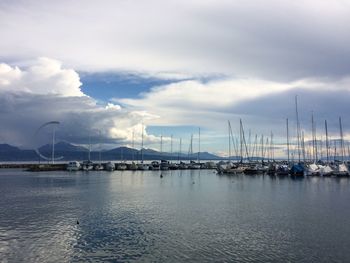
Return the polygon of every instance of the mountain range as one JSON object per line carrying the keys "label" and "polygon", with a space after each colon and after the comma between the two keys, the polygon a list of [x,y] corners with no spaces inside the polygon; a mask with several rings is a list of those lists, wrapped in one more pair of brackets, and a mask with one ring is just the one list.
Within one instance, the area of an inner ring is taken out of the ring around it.
{"label": "mountain range", "polygon": [[[176,160],[180,159],[183,160],[197,160],[198,156],[198,153],[194,153],[190,155],[182,153],[181,154],[177,153],[159,152],[152,149],[145,149],[139,150],[126,147],[118,147],[110,150],[94,151],[90,151],[90,159],[93,160],[116,160],[142,160],[142,156],[144,160],[161,160],[159,159]],[[39,157],[35,150],[22,149],[8,144],[0,144],[0,161],[4,162],[7,161],[38,161],[43,159]],[[85,147],[74,145],[63,141],[55,144],[55,157],[62,157],[62,160],[66,161],[71,160],[88,160],[89,150]],[[52,149],[52,144],[47,144],[42,146],[38,149],[41,154],[51,159]],[[207,152],[200,152],[199,157],[202,160],[219,160],[223,158]]]}

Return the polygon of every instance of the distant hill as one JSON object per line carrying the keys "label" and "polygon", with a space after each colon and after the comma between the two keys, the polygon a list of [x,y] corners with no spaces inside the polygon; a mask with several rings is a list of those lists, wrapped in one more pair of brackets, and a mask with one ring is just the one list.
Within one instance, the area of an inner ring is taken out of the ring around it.
{"label": "distant hill", "polygon": [[18,147],[12,146],[8,144],[0,144],[0,152],[17,152],[21,150]]}
{"label": "distant hill", "polygon": [[[143,154],[143,160],[159,160],[163,159],[172,160],[178,160],[179,157],[182,160],[197,160],[198,153],[195,153],[190,156],[187,154],[170,153],[166,152],[162,153],[152,149],[143,149],[143,151],[126,147],[118,147],[110,150],[105,150],[101,152],[101,160],[141,160]],[[38,161],[39,157],[34,150],[23,150],[7,144],[0,144],[0,161]],[[84,147],[71,144],[67,142],[59,142],[55,144],[55,156],[57,157],[62,156],[64,161],[71,160],[86,160],[88,157],[88,149]],[[207,152],[200,152],[200,160],[219,160],[224,158],[222,158]],[[46,144],[39,148],[40,153],[45,156],[50,157],[52,153],[52,144]],[[93,160],[98,160],[100,155],[99,151],[92,151],[89,157]]]}
{"label": "distant hill", "polygon": [[[78,146],[65,142],[62,141],[55,144],[55,151],[60,152],[75,152],[88,151],[88,149],[84,147],[80,146]],[[40,147],[39,150],[41,152],[51,152],[52,150],[52,144],[47,144],[45,145]]]}

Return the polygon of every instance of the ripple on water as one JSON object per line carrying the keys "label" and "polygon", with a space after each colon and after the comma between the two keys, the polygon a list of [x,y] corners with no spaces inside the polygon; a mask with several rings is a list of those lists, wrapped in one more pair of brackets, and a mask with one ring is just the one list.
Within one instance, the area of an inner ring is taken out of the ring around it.
{"label": "ripple on water", "polygon": [[258,176],[254,177],[240,176],[230,177],[218,176],[209,171],[186,171],[164,172],[164,177],[160,180],[158,172],[134,172],[115,173],[93,172],[88,174],[48,173],[35,174],[16,172],[5,174],[0,171],[0,258],[10,262],[131,262],[219,262],[226,261],[249,262],[346,262],[350,260],[350,230],[347,226],[350,222],[350,210],[348,204],[350,196],[349,180],[332,180],[332,178],[307,179],[295,181],[286,178],[282,180]]}

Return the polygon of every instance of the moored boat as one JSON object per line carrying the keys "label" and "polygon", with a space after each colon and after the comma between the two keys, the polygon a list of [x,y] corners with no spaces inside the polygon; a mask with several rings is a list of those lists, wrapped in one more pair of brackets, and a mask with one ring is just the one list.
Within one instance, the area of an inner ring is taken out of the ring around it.
{"label": "moored boat", "polygon": [[291,169],[290,170],[290,175],[296,177],[303,177],[304,175],[305,168],[304,167],[301,163],[296,164],[292,165]]}
{"label": "moored boat", "polygon": [[142,162],[137,165],[139,171],[140,170],[144,170],[142,171],[146,170],[149,170],[149,165]]}
{"label": "moored boat", "polygon": [[134,162],[130,163],[132,164],[127,164],[128,171],[129,170],[134,171],[138,169],[138,167],[136,163]]}
{"label": "moored boat", "polygon": [[104,170],[104,168],[102,164],[100,162],[98,165],[97,163],[94,167],[94,170]]}
{"label": "moored boat", "polygon": [[277,165],[276,170],[276,175],[279,176],[288,176],[290,171],[289,172],[289,168],[288,165],[284,164],[280,165]]}
{"label": "moored boat", "polygon": [[160,170],[160,165],[158,161],[152,161],[149,167],[150,170]]}
{"label": "moored boat", "polygon": [[348,168],[345,163],[341,163],[337,165],[335,171],[333,173],[335,176],[340,177],[347,177],[349,176],[349,172]]}
{"label": "moored boat", "polygon": [[320,167],[315,163],[311,163],[313,164],[309,164],[306,169],[306,175],[309,176],[319,176],[321,175],[320,171]]}
{"label": "moored boat", "polygon": [[70,171],[77,171],[81,169],[81,166],[79,162],[77,161],[70,161],[67,165],[67,170]]}
{"label": "moored boat", "polygon": [[115,169],[115,164],[109,161],[109,162],[106,163],[105,168],[107,171],[114,171]]}
{"label": "moored boat", "polygon": [[89,160],[90,161],[84,161],[82,165],[82,170],[87,171],[93,170],[93,162]]}
{"label": "moored boat", "polygon": [[122,162],[120,163],[118,163],[114,166],[116,166],[116,170],[121,170],[122,171],[127,170],[127,166],[126,163]]}
{"label": "moored boat", "polygon": [[161,160],[160,165],[160,170],[169,170],[169,161],[165,160]]}

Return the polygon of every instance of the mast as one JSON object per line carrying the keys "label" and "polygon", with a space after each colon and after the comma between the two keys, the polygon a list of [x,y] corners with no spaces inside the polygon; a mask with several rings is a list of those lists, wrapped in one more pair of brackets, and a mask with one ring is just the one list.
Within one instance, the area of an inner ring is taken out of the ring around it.
{"label": "mast", "polygon": [[311,117],[312,125],[312,140],[313,156],[313,161],[316,162],[316,158],[315,143],[315,133],[314,120],[313,111],[312,114],[312,119]]}
{"label": "mast", "polygon": [[240,118],[240,156],[241,156],[240,160],[241,158],[240,162],[243,163],[243,146],[242,131],[242,122]]}
{"label": "mast", "polygon": [[264,152],[264,158],[265,156],[268,162],[270,161],[269,158],[270,158],[269,153],[270,155],[269,150],[269,139],[267,136],[266,138]]}
{"label": "mast", "polygon": [[141,163],[143,163],[143,149],[144,145],[143,147],[144,143],[143,139],[144,133],[144,127],[142,122],[142,133],[141,148]]}
{"label": "mast", "polygon": [[254,147],[253,145],[252,156],[253,158],[255,154],[256,155],[255,157],[255,161],[257,158],[256,158],[258,154],[258,145],[257,147],[258,142],[258,138],[257,134],[255,134]]}
{"label": "mast", "polygon": [[200,126],[199,128],[199,139],[198,137],[199,149],[197,159],[198,163],[200,163]]}
{"label": "mast", "polygon": [[179,163],[180,161],[181,150],[182,142],[182,138],[180,138],[180,145],[179,158]]}
{"label": "mast", "polygon": [[55,125],[53,125],[53,130],[52,145],[52,164],[54,164],[55,156],[54,154],[55,150],[55,132],[56,134],[55,129]]}
{"label": "mast", "polygon": [[261,138],[261,160],[263,164],[264,158],[264,137],[262,133]]}
{"label": "mast", "polygon": [[305,154],[305,144],[304,135],[304,131],[302,131],[302,139],[301,143],[302,151],[303,161],[305,164],[306,159]]}
{"label": "mast", "polygon": [[271,130],[270,146],[270,150],[271,162],[274,162],[274,151],[273,138],[273,134]]}
{"label": "mast", "polygon": [[317,140],[316,129],[316,125],[314,121],[314,116],[312,111],[312,129],[313,139],[312,137],[313,145],[314,161],[315,162],[317,162],[318,158],[318,149]]}
{"label": "mast", "polygon": [[289,130],[288,117],[286,120],[287,137],[287,152],[288,160],[287,158],[288,162],[288,166],[289,165],[290,159],[289,142]]}
{"label": "mast", "polygon": [[297,140],[298,160],[300,164],[300,159],[301,155],[300,150],[300,125],[299,121],[298,108],[297,96],[296,94],[295,99],[296,112],[297,126]]}
{"label": "mast", "polygon": [[253,156],[251,154],[251,129],[249,129],[248,142],[248,152],[249,156]]}
{"label": "mast", "polygon": [[243,162],[243,143],[244,143],[246,154],[248,160],[249,162],[249,157],[248,150],[245,138],[244,130],[241,118],[240,120],[240,124],[241,130],[240,128],[241,140],[242,140],[241,143],[241,162]]}
{"label": "mast", "polygon": [[341,140],[340,138],[341,148],[342,162],[344,162],[344,144],[343,135],[342,124],[341,117],[339,117],[340,134]]}
{"label": "mast", "polygon": [[230,163],[231,161],[231,128],[230,121],[228,121],[228,129],[229,137],[228,135],[229,143],[229,150],[228,159]]}
{"label": "mast", "polygon": [[182,148],[181,150],[182,146],[182,138],[180,138],[179,143],[179,147],[178,160],[180,163],[180,158],[181,152]]}
{"label": "mast", "polygon": [[99,131],[100,142],[99,145],[99,165],[101,165],[101,149],[102,151],[101,142],[101,131]]}
{"label": "mast", "polygon": [[328,135],[327,120],[325,120],[325,124],[326,140],[326,151],[327,161],[327,165],[329,162],[329,146]]}
{"label": "mast", "polygon": [[171,135],[171,161],[173,158],[173,135]]}
{"label": "mast", "polygon": [[91,150],[91,136],[89,132],[89,142],[88,157],[88,161],[92,160],[91,159],[90,157],[92,156],[90,156]]}
{"label": "mast", "polygon": [[319,148],[320,156],[320,160],[324,159],[323,158],[323,137],[321,134],[320,147],[319,145],[320,150]]}
{"label": "mast", "polygon": [[193,149],[193,134],[191,134],[191,137],[189,151],[189,155],[190,163],[192,161]]}
{"label": "mast", "polygon": [[162,139],[163,137],[161,134],[160,146],[160,150],[161,160],[163,156],[162,142],[164,140]]}
{"label": "mast", "polygon": [[132,135],[132,150],[133,148],[132,153],[132,159],[134,162],[134,130],[133,128]]}

